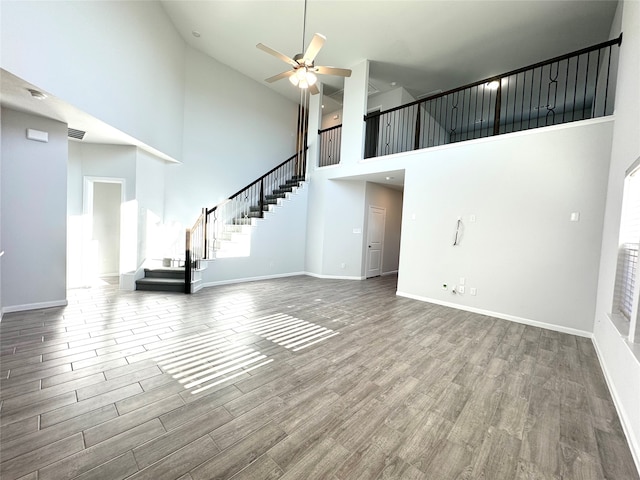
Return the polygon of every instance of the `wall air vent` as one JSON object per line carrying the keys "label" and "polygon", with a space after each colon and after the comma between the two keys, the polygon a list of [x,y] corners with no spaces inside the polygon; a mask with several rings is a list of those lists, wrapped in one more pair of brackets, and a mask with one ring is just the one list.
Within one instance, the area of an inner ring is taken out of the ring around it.
{"label": "wall air vent", "polygon": [[68,128],[68,137],[70,138],[74,138],[79,140],[83,140],[84,136],[87,133],[84,131],[71,128]]}

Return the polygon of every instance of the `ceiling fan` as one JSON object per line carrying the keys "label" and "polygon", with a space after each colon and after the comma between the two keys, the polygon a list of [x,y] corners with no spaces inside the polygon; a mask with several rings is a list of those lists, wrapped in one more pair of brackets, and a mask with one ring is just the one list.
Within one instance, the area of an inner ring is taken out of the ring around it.
{"label": "ceiling fan", "polygon": [[[288,78],[292,84],[302,89],[308,89],[311,94],[318,94],[319,90],[316,85],[317,79],[316,74],[325,75],[333,75],[345,77],[350,77],[352,70],[326,66],[316,66],[314,63],[315,58],[326,41],[326,37],[322,34],[316,33],[305,52],[297,54],[292,58],[261,43],[256,44],[257,48],[266,52],[290,65],[292,69],[273,76],[266,79],[265,82],[272,83],[284,78]],[[303,25],[302,44],[304,50],[304,42],[306,26],[306,13],[307,1],[305,0]]]}

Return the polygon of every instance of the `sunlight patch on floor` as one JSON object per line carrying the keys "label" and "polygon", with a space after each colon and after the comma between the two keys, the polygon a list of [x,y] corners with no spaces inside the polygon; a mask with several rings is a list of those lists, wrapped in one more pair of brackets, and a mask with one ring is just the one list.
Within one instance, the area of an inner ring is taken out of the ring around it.
{"label": "sunlight patch on floor", "polygon": [[302,320],[283,313],[278,313],[256,319],[249,323],[243,325],[238,331],[248,331],[293,351],[298,351],[334,336],[340,333],[313,323]]}
{"label": "sunlight patch on floor", "polygon": [[155,352],[154,360],[158,362],[164,371],[170,374],[188,389],[196,388],[190,392],[196,394],[268,364],[274,361],[265,355],[249,346],[236,343],[230,337],[234,332],[227,330],[203,335],[195,335],[167,344]]}

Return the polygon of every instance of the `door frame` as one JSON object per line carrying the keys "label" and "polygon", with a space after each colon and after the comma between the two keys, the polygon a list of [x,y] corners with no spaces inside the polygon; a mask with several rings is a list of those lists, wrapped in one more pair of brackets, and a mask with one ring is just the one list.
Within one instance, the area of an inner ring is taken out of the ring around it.
{"label": "door frame", "polygon": [[[91,280],[83,277],[86,263],[91,252],[90,251],[89,243],[92,238],[93,232],[93,213],[94,183],[103,183],[120,184],[121,192],[120,204],[121,208],[125,202],[126,196],[126,179],[117,177],[83,176],[83,214],[87,220],[84,225],[82,248],[83,282]],[[121,210],[120,215],[120,250],[118,264],[118,275],[122,274],[121,259],[123,244],[123,216]]]}

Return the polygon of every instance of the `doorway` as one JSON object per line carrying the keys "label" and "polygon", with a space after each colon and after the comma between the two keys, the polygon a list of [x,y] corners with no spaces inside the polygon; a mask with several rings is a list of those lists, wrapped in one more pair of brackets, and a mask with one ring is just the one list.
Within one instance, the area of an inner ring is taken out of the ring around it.
{"label": "doorway", "polygon": [[121,207],[124,201],[125,185],[125,180],[117,178],[91,177],[84,177],[84,197],[83,206],[84,214],[88,219],[82,258],[83,281],[84,285],[92,285],[102,277],[112,277],[120,275],[121,255]]}
{"label": "doorway", "polygon": [[367,237],[366,278],[376,277],[382,274],[383,253],[384,243],[384,237],[386,218],[386,209],[384,208],[370,205],[368,215]]}

